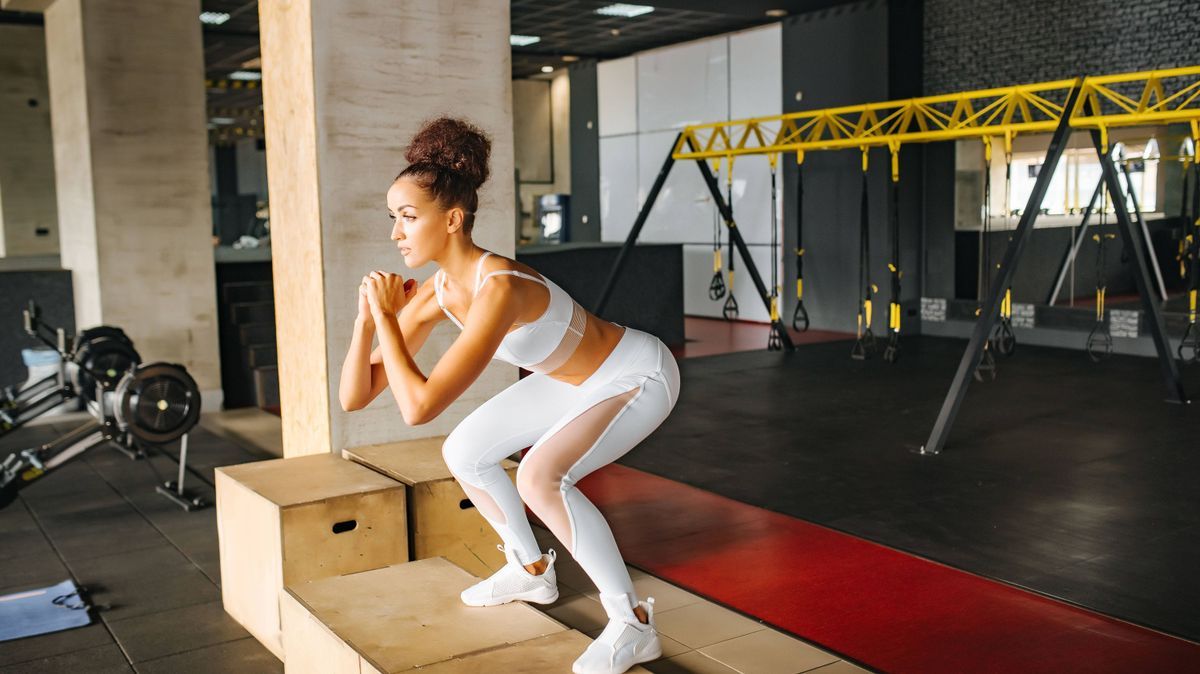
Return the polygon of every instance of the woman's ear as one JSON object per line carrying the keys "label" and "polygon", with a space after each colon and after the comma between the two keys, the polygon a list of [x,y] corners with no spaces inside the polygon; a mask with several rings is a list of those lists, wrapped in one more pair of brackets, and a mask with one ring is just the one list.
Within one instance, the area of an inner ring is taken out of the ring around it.
{"label": "woman's ear", "polygon": [[448,232],[453,233],[459,231],[462,229],[464,221],[464,213],[462,209],[457,207],[455,207],[448,210]]}

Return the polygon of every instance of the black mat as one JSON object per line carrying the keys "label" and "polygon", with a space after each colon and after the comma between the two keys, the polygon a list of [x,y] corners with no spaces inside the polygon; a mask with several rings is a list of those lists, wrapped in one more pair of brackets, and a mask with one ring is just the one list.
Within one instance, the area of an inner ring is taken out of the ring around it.
{"label": "black mat", "polygon": [[[925,457],[912,451],[925,443],[966,343],[962,340],[908,336],[900,363],[851,361],[847,341],[805,346],[790,354],[759,351],[681,360],[682,394],[670,419],[621,463],[746,502],[831,527],[972,572],[1034,589],[1099,611],[1200,641],[1200,636],[1200,412],[1200,402],[1187,406],[1168,404],[1157,360],[1122,355],[1095,366],[1080,352],[1020,345],[1014,358],[1000,360],[998,379],[985,385],[973,382],[944,453]],[[1189,395],[1200,401],[1200,366],[1184,370]]]}

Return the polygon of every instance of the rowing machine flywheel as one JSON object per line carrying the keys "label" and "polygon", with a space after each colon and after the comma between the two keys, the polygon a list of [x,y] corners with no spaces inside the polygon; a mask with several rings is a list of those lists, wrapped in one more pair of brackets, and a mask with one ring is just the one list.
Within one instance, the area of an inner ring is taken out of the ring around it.
{"label": "rowing machine flywheel", "polygon": [[140,363],[140,356],[129,339],[121,329],[109,326],[98,326],[81,332],[76,338],[74,346],[74,362],[76,366],[72,367],[72,383],[77,394],[88,402],[95,402],[96,386],[96,375],[100,378],[106,389],[111,390],[131,368]]}
{"label": "rowing machine flywheel", "polygon": [[127,373],[117,386],[114,409],[119,428],[144,441],[156,444],[164,444],[174,441],[192,429],[199,420],[201,405],[201,396],[197,384],[182,365],[160,362],[138,365]]}

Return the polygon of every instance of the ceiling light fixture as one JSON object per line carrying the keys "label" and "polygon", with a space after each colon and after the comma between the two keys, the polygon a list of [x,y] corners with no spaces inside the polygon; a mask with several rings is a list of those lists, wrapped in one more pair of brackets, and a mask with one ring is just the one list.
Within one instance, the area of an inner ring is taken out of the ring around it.
{"label": "ceiling light fixture", "polygon": [[786,9],[769,9],[764,13],[768,16],[774,18],[780,18],[786,16],[788,12]]}
{"label": "ceiling light fixture", "polygon": [[655,8],[650,6],[620,3],[616,3],[595,10],[595,13],[608,16],[616,16],[630,18],[653,12]]}
{"label": "ceiling light fixture", "polygon": [[226,22],[231,18],[230,14],[221,12],[202,12],[199,16],[200,21],[205,24],[212,25],[220,25]]}
{"label": "ceiling light fixture", "polygon": [[541,72],[546,73],[552,73],[554,70],[553,66],[547,65],[541,67]]}
{"label": "ceiling light fixture", "polygon": [[257,71],[240,70],[232,72],[227,77],[232,80],[257,81],[262,79],[262,73]]}
{"label": "ceiling light fixture", "polygon": [[526,46],[540,42],[540,37],[537,36],[510,34],[510,46]]}
{"label": "ceiling light fixture", "polygon": [[230,125],[236,122],[236,118],[224,117],[213,117],[209,120],[212,124],[219,125]]}
{"label": "ceiling light fixture", "polygon": [[574,55],[564,55],[561,57],[561,61],[570,63],[579,61],[579,57]]}

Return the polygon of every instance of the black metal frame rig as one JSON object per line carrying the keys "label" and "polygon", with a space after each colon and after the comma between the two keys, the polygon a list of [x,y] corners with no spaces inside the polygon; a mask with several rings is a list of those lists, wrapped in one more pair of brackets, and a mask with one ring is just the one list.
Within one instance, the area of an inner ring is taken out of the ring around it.
{"label": "black metal frame rig", "polygon": [[[611,270],[598,300],[591,312],[598,316],[602,314],[610,298],[617,280],[659,194],[675,162],[672,150],[665,160],[628,236],[625,241]],[[718,183],[706,161],[699,158],[697,165],[726,225],[732,244],[736,247],[745,266],[768,313],[772,312],[770,294],[755,265],[733,217],[730,207],[721,193]],[[793,351],[795,347],[781,317],[772,320],[783,347],[788,351]],[[687,144],[695,152],[700,150],[690,137]],[[671,147],[676,148],[679,144],[681,133]]]}
{"label": "black metal frame rig", "polygon": [[[984,345],[996,322],[1005,290],[1010,287],[1017,263],[1028,241],[1051,178],[1061,158],[1071,131],[1069,111],[1074,110],[1083,84],[1081,77],[1075,83],[1063,108],[1064,112],[1053,134],[1042,169],[1038,174],[1030,198],[1001,262],[997,278],[976,324],[928,440],[918,451],[923,455],[935,455],[941,452],[963,401],[972,375],[982,356]],[[1091,130],[1093,143],[1102,167],[1103,178],[1115,205],[1116,220],[1135,267],[1135,279],[1168,391],[1168,403],[1188,403],[1178,368],[1167,337],[1163,318],[1157,297],[1153,294],[1143,241],[1139,230],[1135,228],[1125,207],[1126,199],[1118,177],[1118,171],[1099,131]]]}

